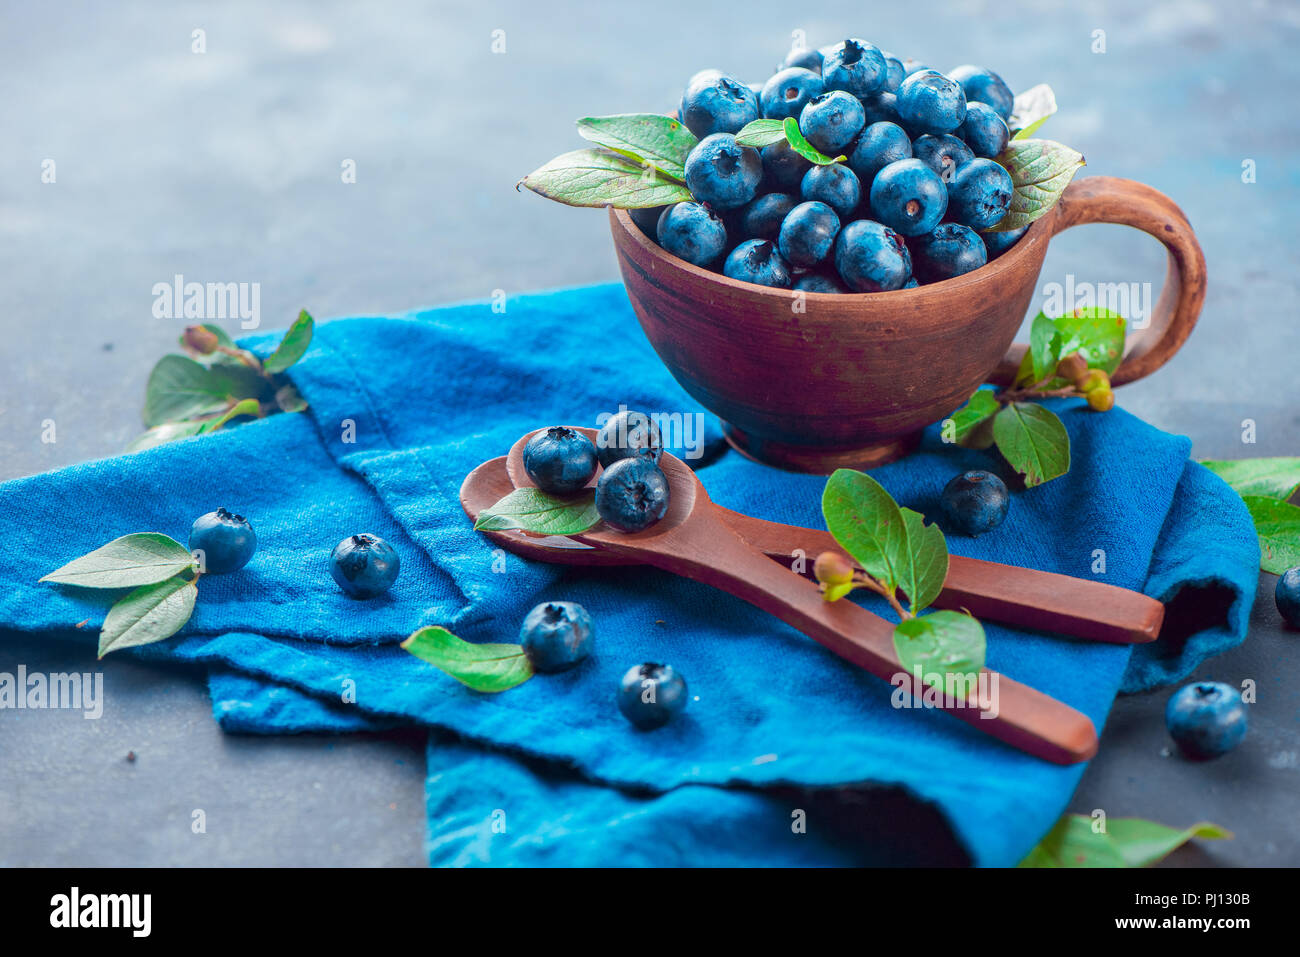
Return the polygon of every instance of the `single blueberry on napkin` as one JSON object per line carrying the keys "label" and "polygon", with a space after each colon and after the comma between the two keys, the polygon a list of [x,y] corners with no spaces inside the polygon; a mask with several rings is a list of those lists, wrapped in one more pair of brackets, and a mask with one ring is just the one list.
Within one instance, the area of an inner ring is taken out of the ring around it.
{"label": "single blueberry on napkin", "polygon": [[[981,864],[1014,865],[1062,812],[1083,770],[1034,760],[939,712],[891,708],[890,686],[853,668],[774,618],[715,590],[647,568],[565,569],[508,556],[472,530],[456,496],[464,475],[530,429],[549,424],[590,424],[623,405],[655,412],[699,413],[646,344],[620,285],[606,285],[514,297],[503,316],[479,302],[390,317],[325,322],[291,376],[312,407],[306,415],[280,415],[198,439],[1,484],[0,627],[81,641],[92,656],[95,629],[72,627],[87,616],[99,626],[110,596],[35,583],[39,575],[123,533],[153,529],[183,540],[193,518],[222,504],[251,518],[260,550],[242,573],[202,580],[196,613],[180,636],[128,653],[209,663],[215,714],[227,729],[270,733],[417,723],[430,726],[429,851],[431,864],[627,863],[790,864],[968,860]],[[1013,497],[1009,519],[979,539],[950,537],[953,552],[1089,578],[1098,550],[1105,552],[1105,582],[1147,591],[1183,610],[1175,633],[1138,649],[1018,631],[987,622],[989,666],[1079,708],[1101,727],[1115,694],[1171,682],[1244,637],[1259,557],[1250,518],[1234,492],[1188,458],[1189,444],[1119,410],[1095,415],[1075,399],[1053,402],[1072,436],[1071,473]],[[596,650],[584,666],[489,697],[471,691],[396,647],[417,626],[442,623],[469,641],[514,641],[523,616],[537,602],[557,597],[584,603],[596,619]],[[821,477],[778,472],[724,451],[715,420],[708,416],[693,463],[715,502],[763,518],[820,528]],[[631,664],[666,659],[687,676],[693,699],[681,719],[655,733],[636,732],[613,707],[616,680]],[[916,455],[872,472],[901,503],[936,517],[939,490],[959,470],[977,466],[1008,474],[995,454],[944,447],[933,427]],[[357,530],[379,533],[403,553],[402,577],[386,598],[361,603],[343,596],[327,573],[329,551]],[[245,343],[265,355],[277,337],[265,334]],[[865,807],[896,827],[864,826]],[[48,567],[32,569],[30,554],[47,555]]]}

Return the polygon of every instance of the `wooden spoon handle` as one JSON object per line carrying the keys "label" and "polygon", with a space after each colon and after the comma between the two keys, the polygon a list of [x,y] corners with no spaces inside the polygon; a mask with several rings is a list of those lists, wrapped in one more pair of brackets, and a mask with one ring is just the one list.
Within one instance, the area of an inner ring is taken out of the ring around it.
{"label": "wooden spoon handle", "polygon": [[[850,601],[825,602],[817,585],[755,551],[709,507],[698,511],[679,527],[648,539],[605,532],[582,537],[602,548],[633,555],[647,563],[724,590],[777,617],[821,643],[836,654],[919,698],[924,688],[900,665],[893,644],[893,625]],[[1061,702],[988,669],[980,677],[989,695],[974,695],[964,702],[939,693],[934,705],[966,721],[978,729],[1040,758],[1064,765],[1084,761],[1096,754],[1096,731],[1087,716]]]}
{"label": "wooden spoon handle", "polygon": [[[1056,632],[1095,641],[1114,643],[1141,643],[1157,639],[1164,616],[1164,604],[1140,593],[1095,581],[953,555],[942,593],[934,603],[936,607],[967,610],[977,617],[1036,630]],[[788,565],[802,554],[809,565],[822,550],[844,551],[828,532],[769,522],[716,506],[718,516],[750,546]]]}

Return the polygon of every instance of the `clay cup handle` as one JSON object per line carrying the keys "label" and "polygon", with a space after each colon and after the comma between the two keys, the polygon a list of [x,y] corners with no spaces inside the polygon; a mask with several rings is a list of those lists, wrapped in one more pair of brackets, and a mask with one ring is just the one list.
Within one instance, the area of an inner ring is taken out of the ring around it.
{"label": "clay cup handle", "polygon": [[[1058,201],[1052,235],[1074,226],[1092,223],[1122,224],[1143,230],[1162,242],[1168,251],[1168,265],[1165,282],[1148,327],[1131,334],[1124,359],[1110,379],[1116,386],[1146,377],[1167,362],[1188,338],[1200,314],[1206,291],[1206,266],[1203,252],[1184,213],[1168,196],[1147,185],[1128,179],[1101,176],[1084,178],[1069,185]],[[1013,346],[991,380],[1002,385],[1013,381],[1027,347],[1019,342]]]}

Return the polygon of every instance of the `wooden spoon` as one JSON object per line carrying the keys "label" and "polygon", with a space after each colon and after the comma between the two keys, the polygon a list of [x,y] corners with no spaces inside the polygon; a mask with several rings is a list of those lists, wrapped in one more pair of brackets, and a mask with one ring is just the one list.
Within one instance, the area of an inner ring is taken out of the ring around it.
{"label": "wooden spoon", "polygon": [[[1157,639],[1164,617],[1164,604],[1146,595],[1101,582],[950,554],[949,568],[943,589],[934,607],[965,610],[978,617],[1039,631],[1049,631],[1107,643],[1144,643]],[[801,554],[809,565],[823,551],[844,552],[829,532],[767,521],[713,505],[714,512],[740,537],[767,556],[788,566]],[[509,478],[516,487],[534,486],[523,466],[522,451],[531,433],[515,443],[505,461]],[[601,564],[627,563],[626,559],[610,554]],[[595,429],[572,427],[595,440]],[[565,539],[549,538],[545,541],[553,545]]]}
{"label": "wooden spoon", "polygon": [[[627,534],[600,527],[569,537],[593,550],[561,548],[544,552],[566,563],[579,564],[602,553],[618,554],[630,563],[644,563],[717,587],[758,607],[818,641],[838,655],[919,698],[928,690],[900,665],[893,646],[893,624],[849,601],[825,602],[817,585],[772,561],[730,529],[692,471],[678,459],[665,453],[660,464],[671,486],[670,509],[658,523],[639,533]],[[984,704],[939,693],[936,705],[980,730],[1040,758],[1064,765],[1086,760],[1096,754],[1097,733],[1087,716],[1063,703],[986,668],[980,679],[997,692]],[[461,488],[461,501],[472,519],[515,486],[496,459],[472,471]]]}

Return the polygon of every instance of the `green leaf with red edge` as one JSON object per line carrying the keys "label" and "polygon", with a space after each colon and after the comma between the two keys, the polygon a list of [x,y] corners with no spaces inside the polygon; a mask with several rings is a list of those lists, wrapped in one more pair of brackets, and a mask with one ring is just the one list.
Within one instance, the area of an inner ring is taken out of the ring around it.
{"label": "green leaf with red edge", "polygon": [[1002,232],[1023,228],[1045,215],[1056,203],[1078,170],[1086,164],[1083,155],[1065,145],[1049,140],[1013,139],[996,159],[1010,174],[1013,185],[1012,201],[1003,219],[986,232]]}

